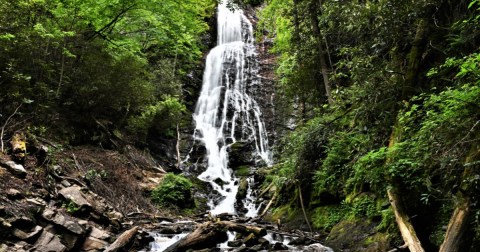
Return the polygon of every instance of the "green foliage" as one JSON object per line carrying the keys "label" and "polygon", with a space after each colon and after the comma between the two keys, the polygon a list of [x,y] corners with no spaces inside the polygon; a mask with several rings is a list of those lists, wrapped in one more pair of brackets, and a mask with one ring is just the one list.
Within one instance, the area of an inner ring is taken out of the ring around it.
{"label": "green foliage", "polygon": [[[389,187],[396,187],[403,191],[409,210],[423,218],[433,214],[438,215],[426,229],[435,245],[439,245],[442,238],[440,228],[450,216],[441,214],[444,209],[450,209],[462,194],[477,205],[480,186],[478,170],[463,180],[465,168],[477,167],[479,163],[480,73],[479,39],[480,2],[476,0],[449,2],[435,0],[409,1],[341,1],[328,0],[319,2],[311,1],[271,0],[261,12],[259,25],[275,39],[271,52],[277,55],[276,73],[278,80],[277,90],[281,99],[297,106],[297,111],[287,111],[287,117],[293,113],[304,120],[279,143],[278,154],[279,160],[272,179],[285,189],[296,183],[301,184],[302,191],[315,208],[322,209],[312,215],[315,225],[324,228],[330,227],[338,218],[330,217],[324,208],[344,206],[344,218],[369,217],[381,217],[382,221],[376,229],[396,234],[393,213],[378,203],[386,201],[386,192]],[[319,43],[325,50],[329,78],[332,84],[334,104],[326,104],[322,87]],[[283,197],[297,197],[293,190],[283,189]],[[421,55],[417,60],[410,57],[414,51]]]}
{"label": "green foliage", "polygon": [[176,175],[172,173],[167,173],[160,184],[152,191],[151,197],[154,202],[162,206],[176,206],[182,208],[190,208],[194,206],[192,194],[191,190],[193,185],[192,182],[185,177],[181,175]]}
{"label": "green foliage", "polygon": [[344,218],[346,214],[346,210],[344,205],[329,205],[320,207],[314,209],[311,216],[313,227],[326,232],[330,231],[332,227],[338,223]]}
{"label": "green foliage", "polygon": [[65,208],[68,213],[73,214],[78,213],[78,212],[80,209],[80,207],[72,201],[68,201],[68,202],[63,204],[62,207]]}
{"label": "green foliage", "polygon": [[148,131],[152,128],[156,130],[161,134],[171,137],[175,136],[174,135],[176,125],[182,122],[182,118],[184,118],[187,111],[185,105],[180,102],[177,98],[171,97],[166,97],[163,101],[157,102],[157,104],[148,106],[144,110],[139,116],[135,116],[129,119],[129,128],[132,132],[136,132],[142,135],[147,135]]}
{"label": "green foliage", "polygon": [[[0,6],[0,23],[6,24],[0,31],[0,89],[4,92],[0,93],[0,114],[5,115],[11,114],[19,100],[27,99],[36,101],[25,108],[18,120],[26,119],[53,130],[57,127],[70,128],[77,134],[93,135],[98,134],[94,121],[99,120],[110,122],[117,128],[124,128],[129,118],[139,116],[151,106],[155,106],[159,103],[166,100],[162,97],[175,96],[181,104],[181,79],[199,62],[204,45],[200,41],[209,28],[206,21],[214,12],[215,0],[189,1],[152,1],[140,0],[94,1],[50,0],[40,1],[18,0],[4,0]],[[57,123],[60,118],[66,125],[61,125]]]}

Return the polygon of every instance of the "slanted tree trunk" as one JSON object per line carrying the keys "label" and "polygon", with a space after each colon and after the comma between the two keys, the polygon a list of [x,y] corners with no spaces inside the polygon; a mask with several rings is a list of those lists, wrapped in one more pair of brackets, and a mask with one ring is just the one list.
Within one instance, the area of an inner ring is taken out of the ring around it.
{"label": "slanted tree trunk", "polygon": [[310,6],[310,14],[312,29],[315,36],[317,40],[317,44],[319,52],[320,66],[324,84],[326,94],[329,104],[333,104],[333,99],[331,95],[331,86],[328,75],[328,67],[326,61],[325,55],[325,51],[323,47],[323,37],[320,31],[319,27],[319,23],[317,15],[317,4],[314,0]]}
{"label": "slanted tree trunk", "polygon": [[[409,216],[407,214],[406,209],[398,191],[401,188],[399,179],[394,177],[389,178],[392,189],[387,190],[387,194],[393,211],[394,211],[395,217],[399,230],[406,245],[411,252],[424,252],[424,250],[412,224],[411,224]],[[393,131],[390,137],[389,142],[389,148],[392,148],[397,141],[401,135],[401,130],[399,132],[398,121],[393,128]],[[387,164],[391,163],[391,159],[387,158],[386,162]]]}
{"label": "slanted tree trunk", "polygon": [[[470,233],[473,214],[471,195],[475,193],[470,178],[478,174],[476,171],[480,168],[478,164],[466,166],[462,176],[462,181],[459,192],[457,196],[460,200],[460,202],[456,207],[450,219],[443,243],[440,248],[439,252],[455,252],[468,251],[471,245],[472,239]],[[477,160],[480,156],[480,150],[475,145],[465,160],[467,164]]]}
{"label": "slanted tree trunk", "polygon": [[470,206],[470,200],[466,200],[458,205],[454,211],[450,220],[448,226],[446,233],[445,238],[440,248],[439,252],[456,252],[467,251],[469,242],[467,240],[469,228],[471,221],[472,212]]}
{"label": "slanted tree trunk", "polygon": [[420,241],[417,236],[413,226],[410,222],[409,218],[404,209],[402,202],[399,198],[397,194],[392,190],[388,190],[387,193],[393,210],[395,214],[395,218],[399,228],[401,234],[404,241],[408,247],[411,252],[423,252],[425,251],[422,246]]}

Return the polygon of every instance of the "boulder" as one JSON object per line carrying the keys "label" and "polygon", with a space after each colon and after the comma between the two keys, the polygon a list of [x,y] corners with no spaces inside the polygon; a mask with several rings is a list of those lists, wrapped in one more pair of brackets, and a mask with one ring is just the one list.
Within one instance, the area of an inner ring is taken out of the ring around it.
{"label": "boulder", "polygon": [[321,245],[323,244],[316,243],[314,244],[312,244],[306,247],[304,247],[303,251],[310,252],[334,252],[331,248]]}
{"label": "boulder", "polygon": [[109,244],[105,241],[101,240],[97,238],[91,237],[87,237],[82,246],[81,250],[83,251],[92,252],[101,251]]}
{"label": "boulder", "polygon": [[282,243],[280,242],[276,242],[272,247],[271,249],[275,251],[282,250],[288,250],[288,247]]}
{"label": "boulder", "polygon": [[84,194],[81,190],[81,187],[75,185],[75,186],[68,187],[61,190],[57,193],[66,199],[69,200],[75,204],[81,209],[91,209],[92,205],[89,203]]}
{"label": "boulder", "polygon": [[227,244],[229,247],[240,247],[243,243],[243,241],[241,240],[235,240],[233,241],[228,241]]}
{"label": "boulder", "polygon": [[82,246],[82,250],[85,251],[92,251],[90,252],[96,251],[100,251],[104,249],[109,244],[105,241],[111,238],[111,235],[107,232],[103,230],[99,229],[95,227],[92,227],[92,229],[89,235],[85,240]]}
{"label": "boulder", "polygon": [[83,236],[86,232],[85,228],[80,225],[77,220],[71,217],[67,216],[66,216],[60,213],[54,213],[56,212],[50,209],[46,209],[42,214],[42,217],[51,222],[69,231],[74,234],[79,236]]}
{"label": "boulder", "polygon": [[30,232],[26,232],[20,229],[15,228],[12,233],[17,238],[21,240],[28,241],[26,242],[34,241],[43,230],[44,229],[40,226],[35,226]]}
{"label": "boulder", "polygon": [[61,242],[60,238],[51,233],[44,230],[34,245],[34,251],[50,251],[63,252],[67,250],[67,247],[63,244]]}
{"label": "boulder", "polygon": [[236,168],[243,166],[251,166],[255,165],[255,159],[253,155],[252,154],[254,150],[254,147],[253,142],[248,143],[246,142],[236,142],[229,147],[229,165],[232,169],[236,170]]}
{"label": "boulder", "polygon": [[343,250],[347,248],[353,251],[386,251],[389,249],[389,245],[391,238],[388,234],[379,232],[375,229],[380,223],[367,218],[356,218],[351,220],[342,220],[332,228],[326,240],[325,245],[331,247],[335,250]]}
{"label": "boulder", "polygon": [[20,178],[25,178],[27,173],[23,165],[15,163],[14,161],[10,161],[0,160],[0,165],[5,168],[11,173],[16,176]]}

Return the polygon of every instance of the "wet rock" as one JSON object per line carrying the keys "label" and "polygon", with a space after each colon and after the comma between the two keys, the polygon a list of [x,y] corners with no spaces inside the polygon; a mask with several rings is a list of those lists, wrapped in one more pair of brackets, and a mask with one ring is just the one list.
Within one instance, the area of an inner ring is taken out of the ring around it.
{"label": "wet rock", "polygon": [[247,193],[248,187],[248,182],[246,178],[244,177],[240,179],[240,181],[236,198],[237,198],[237,201],[245,198]]}
{"label": "wet rock", "polygon": [[126,231],[119,236],[114,243],[112,243],[109,247],[108,246],[104,252],[115,252],[120,250],[126,246],[128,244],[134,239],[136,234],[138,231],[138,227],[136,226]]}
{"label": "wet rock", "polygon": [[160,234],[177,234],[181,233],[181,229],[180,231],[177,227],[173,226],[171,227],[162,227],[159,231]]}
{"label": "wet rock", "polygon": [[0,165],[5,168],[11,173],[16,176],[20,178],[25,178],[27,173],[23,165],[15,163],[14,161],[10,161],[0,160]]}
{"label": "wet rock", "polygon": [[235,170],[237,168],[243,166],[251,166],[255,165],[254,155],[250,154],[254,151],[254,147],[252,141],[251,143],[243,142],[236,142],[230,146],[229,157],[229,163],[230,167]]}
{"label": "wet rock", "polygon": [[307,237],[301,236],[303,237],[299,237],[290,242],[289,245],[292,245],[296,246],[301,245],[309,245],[313,243],[312,240],[305,238]]}
{"label": "wet rock", "polygon": [[272,247],[271,249],[276,251],[279,250],[288,250],[288,247],[282,243],[280,242],[276,242]]}
{"label": "wet rock", "polygon": [[67,250],[67,247],[63,244],[61,242],[60,238],[51,233],[44,230],[34,245],[34,250],[37,251],[50,251],[63,252]]}
{"label": "wet rock", "polygon": [[314,244],[312,244],[304,248],[303,250],[307,252],[334,252],[331,248],[321,245],[323,244],[316,243]]}
{"label": "wet rock", "polygon": [[235,240],[233,241],[228,241],[227,244],[229,247],[240,247],[243,243],[243,241],[241,240]]}
{"label": "wet rock", "polygon": [[258,240],[258,244],[260,245],[262,249],[268,249],[270,245],[269,241],[263,238],[259,238]]}
{"label": "wet rock", "polygon": [[250,247],[256,244],[257,244],[258,240],[256,236],[252,233],[251,232],[248,236],[243,239],[243,244],[244,242],[245,246]]}
{"label": "wet rock", "polygon": [[264,251],[265,249],[262,245],[258,244],[253,246],[252,246],[249,251]]}

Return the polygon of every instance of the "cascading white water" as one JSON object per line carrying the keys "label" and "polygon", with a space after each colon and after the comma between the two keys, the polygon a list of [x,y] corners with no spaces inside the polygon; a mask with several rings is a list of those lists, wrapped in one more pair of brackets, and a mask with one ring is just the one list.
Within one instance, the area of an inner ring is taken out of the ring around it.
{"label": "cascading white water", "polygon": [[201,93],[195,109],[194,119],[196,123],[195,138],[205,144],[207,159],[207,169],[198,177],[211,184],[214,189],[224,197],[217,205],[211,199],[209,203],[212,214],[227,213],[235,213],[235,200],[238,189],[238,180],[228,166],[228,151],[230,146],[237,141],[252,142],[255,147],[255,154],[267,164],[271,164],[271,156],[268,146],[267,134],[261,116],[261,111],[256,101],[250,96],[248,87],[259,85],[257,55],[254,44],[253,27],[241,10],[232,11],[226,7],[225,0],[218,8],[218,45],[210,51],[207,57]]}

